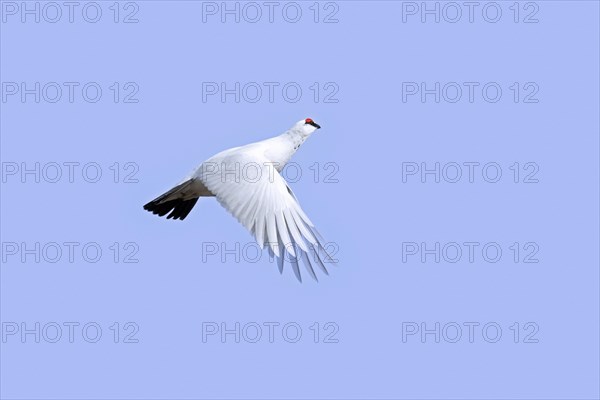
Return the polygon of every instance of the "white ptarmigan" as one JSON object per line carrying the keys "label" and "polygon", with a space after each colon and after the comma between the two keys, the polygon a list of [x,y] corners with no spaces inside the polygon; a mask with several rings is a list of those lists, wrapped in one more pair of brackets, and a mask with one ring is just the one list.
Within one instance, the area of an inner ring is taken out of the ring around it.
{"label": "white ptarmigan", "polygon": [[328,274],[325,263],[333,263],[332,257],[328,255],[324,248],[324,240],[301,208],[296,197],[283,178],[279,173],[304,141],[321,126],[309,118],[297,122],[281,135],[258,142],[226,150],[215,155],[205,161],[179,184],[145,205],[144,209],[162,217],[168,214],[167,219],[185,219],[200,197],[216,197],[219,203],[233,215],[255,238],[261,249],[266,245],[272,257],[276,257],[280,272],[283,272],[284,259],[288,259],[298,280],[302,281],[298,261],[302,260],[309,274],[316,280],[318,280],[312,264],[316,264],[324,273]]}

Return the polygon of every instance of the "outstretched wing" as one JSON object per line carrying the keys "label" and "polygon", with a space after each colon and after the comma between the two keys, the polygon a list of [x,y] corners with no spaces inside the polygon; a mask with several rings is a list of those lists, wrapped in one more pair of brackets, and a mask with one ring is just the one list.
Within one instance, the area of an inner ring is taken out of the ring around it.
{"label": "outstretched wing", "polygon": [[298,261],[302,260],[309,274],[317,281],[314,264],[326,274],[328,273],[324,263],[333,261],[324,250],[324,241],[302,209],[292,191],[273,165],[266,158],[252,154],[239,152],[205,162],[198,170],[195,177],[201,180],[204,184],[216,197],[220,204],[232,214],[255,238],[261,248],[267,246],[271,255],[277,258],[280,272],[282,272],[284,261],[288,260],[292,266],[297,279],[302,281]]}

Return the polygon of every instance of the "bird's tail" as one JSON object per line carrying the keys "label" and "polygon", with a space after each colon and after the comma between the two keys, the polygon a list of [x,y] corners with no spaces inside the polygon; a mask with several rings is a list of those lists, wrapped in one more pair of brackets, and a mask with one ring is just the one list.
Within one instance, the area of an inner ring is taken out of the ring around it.
{"label": "bird's tail", "polygon": [[185,219],[195,205],[198,200],[198,197],[189,197],[190,187],[194,181],[194,179],[190,179],[178,185],[144,205],[144,209],[160,216],[161,217],[169,213],[166,219]]}

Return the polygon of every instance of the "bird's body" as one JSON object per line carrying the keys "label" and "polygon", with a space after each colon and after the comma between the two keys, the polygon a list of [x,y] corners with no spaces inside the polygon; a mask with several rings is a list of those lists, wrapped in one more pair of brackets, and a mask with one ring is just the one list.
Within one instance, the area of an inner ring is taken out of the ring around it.
{"label": "bird's body", "polygon": [[207,159],[191,174],[173,188],[144,206],[145,209],[161,216],[167,215],[168,219],[185,219],[200,197],[216,197],[220,204],[253,234],[261,248],[267,244],[269,252],[277,258],[280,271],[282,271],[284,258],[291,263],[297,278],[301,281],[298,260],[302,259],[310,275],[316,279],[311,260],[327,274],[324,263],[331,260],[324,251],[323,240],[299,205],[294,194],[279,173],[304,141],[320,126],[308,118],[297,123],[290,129],[281,135],[261,141],[223,151]]}

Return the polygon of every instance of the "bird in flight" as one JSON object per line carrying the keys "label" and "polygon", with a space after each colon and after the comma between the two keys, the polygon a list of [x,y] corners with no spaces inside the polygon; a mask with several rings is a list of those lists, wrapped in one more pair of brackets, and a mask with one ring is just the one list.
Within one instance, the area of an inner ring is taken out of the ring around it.
{"label": "bird in flight", "polygon": [[298,122],[281,135],[258,142],[222,151],[205,161],[180,183],[155,199],[144,205],[144,209],[162,217],[167,215],[167,219],[182,220],[186,218],[200,197],[216,197],[217,201],[227,210],[252,234],[261,248],[267,247],[271,257],[276,258],[280,273],[282,273],[285,259],[289,260],[297,280],[302,281],[299,265],[299,259],[304,264],[310,276],[317,280],[313,265],[329,275],[324,263],[334,263],[333,259],[324,249],[324,240],[301,208],[297,199],[287,183],[279,173],[306,139],[321,127],[309,117]]}

